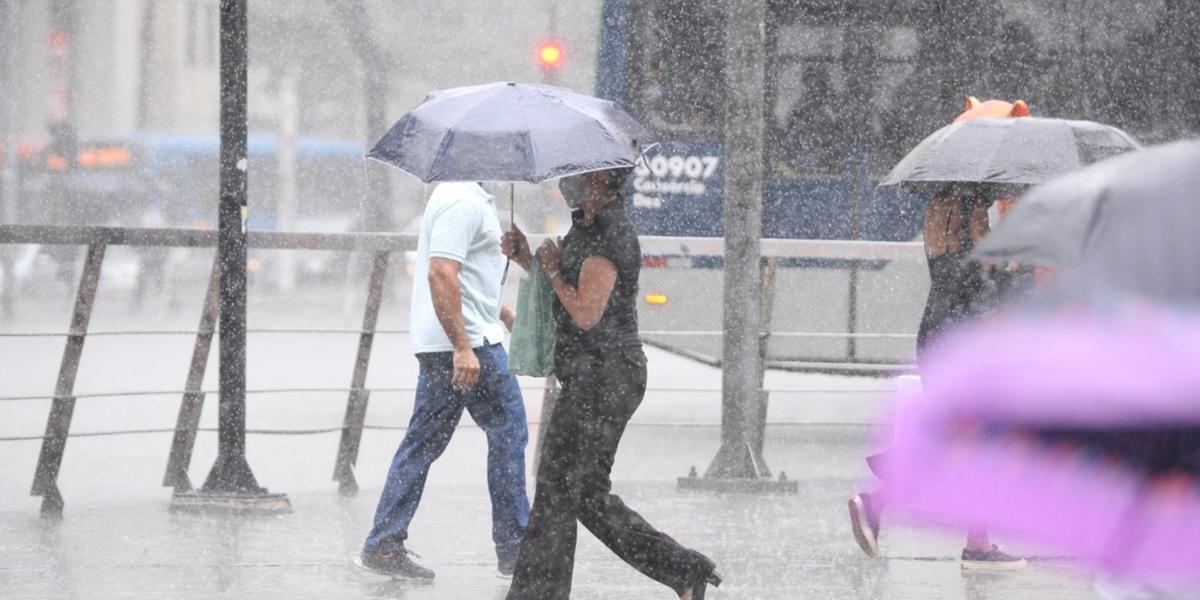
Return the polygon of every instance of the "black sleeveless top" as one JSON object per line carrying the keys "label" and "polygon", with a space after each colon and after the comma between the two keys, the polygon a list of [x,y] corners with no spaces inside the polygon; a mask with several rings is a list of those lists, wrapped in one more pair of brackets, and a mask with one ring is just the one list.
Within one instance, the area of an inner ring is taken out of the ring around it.
{"label": "black sleeveless top", "polygon": [[623,202],[619,200],[606,205],[594,218],[591,223],[585,223],[582,210],[572,212],[572,227],[564,239],[564,249],[560,261],[559,271],[565,283],[577,288],[582,263],[591,256],[604,256],[616,266],[618,276],[601,319],[595,327],[586,331],[580,329],[555,295],[554,308],[556,328],[556,361],[581,353],[596,354],[620,348],[641,346],[638,330],[636,302],[638,289],[638,281],[642,259],[637,235],[626,213]]}
{"label": "black sleeveless top", "polygon": [[917,346],[919,354],[923,354],[938,335],[956,325],[974,318],[981,312],[981,301],[986,285],[981,265],[970,258],[969,251],[958,251],[927,258],[931,283],[924,312],[919,326]]}

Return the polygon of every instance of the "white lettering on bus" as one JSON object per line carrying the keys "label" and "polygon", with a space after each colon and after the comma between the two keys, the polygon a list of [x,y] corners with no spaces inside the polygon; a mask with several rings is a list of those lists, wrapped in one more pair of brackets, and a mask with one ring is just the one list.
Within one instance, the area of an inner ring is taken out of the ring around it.
{"label": "white lettering on bus", "polygon": [[644,177],[652,174],[657,178],[661,179],[665,178],[676,179],[686,178],[693,179],[707,179],[713,177],[720,162],[720,157],[711,155],[699,156],[669,155],[671,156],[657,155],[651,158],[639,162],[635,168],[635,176]]}

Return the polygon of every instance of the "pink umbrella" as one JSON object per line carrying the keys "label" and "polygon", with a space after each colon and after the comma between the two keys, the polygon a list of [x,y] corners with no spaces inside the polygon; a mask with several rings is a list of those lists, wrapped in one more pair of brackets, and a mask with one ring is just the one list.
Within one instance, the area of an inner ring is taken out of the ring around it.
{"label": "pink umbrella", "polygon": [[952,525],[980,525],[1075,556],[1100,570],[1145,579],[1200,584],[1200,316],[1168,313],[1146,308],[1135,314],[1026,317],[994,321],[947,341],[946,350],[925,370],[923,390],[897,399],[900,409],[894,423],[895,448],[883,467],[894,508],[926,520]]}

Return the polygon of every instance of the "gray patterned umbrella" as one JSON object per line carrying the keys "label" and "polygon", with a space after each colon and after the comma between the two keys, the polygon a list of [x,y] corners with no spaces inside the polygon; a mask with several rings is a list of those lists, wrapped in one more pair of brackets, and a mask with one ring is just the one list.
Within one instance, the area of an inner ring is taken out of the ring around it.
{"label": "gray patterned umbrella", "polygon": [[406,171],[425,181],[509,181],[538,182],[579,173],[634,166],[642,151],[653,145],[647,131],[632,117],[613,102],[554,87],[501,82],[432,92],[415,108],[400,118],[366,156]]}
{"label": "gray patterned umbrella", "polygon": [[997,197],[1011,196],[1028,186],[1039,184],[1092,163],[1138,148],[1139,144],[1129,135],[1117,128],[1093,122],[1047,118],[1023,117],[1019,118],[988,118],[958,122],[943,127],[926,138],[900,161],[879,185],[900,185],[919,194],[931,194],[949,184],[973,183],[982,184],[989,195]]}
{"label": "gray patterned umbrella", "polygon": [[1078,287],[1078,292],[1127,293],[1163,299],[1200,303],[1200,140],[1186,140],[1159,146],[1107,160],[1035,188],[1019,198],[1014,207],[974,251],[984,260],[1017,260],[1067,269],[1064,285]]}

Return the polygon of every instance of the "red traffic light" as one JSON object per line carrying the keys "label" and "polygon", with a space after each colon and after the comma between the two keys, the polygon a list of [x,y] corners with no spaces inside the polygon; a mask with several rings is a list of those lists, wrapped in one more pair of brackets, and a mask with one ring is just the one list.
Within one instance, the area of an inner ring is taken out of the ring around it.
{"label": "red traffic light", "polygon": [[556,41],[548,41],[543,43],[538,47],[537,54],[537,58],[541,67],[545,69],[553,69],[561,65],[565,54],[562,45]]}

